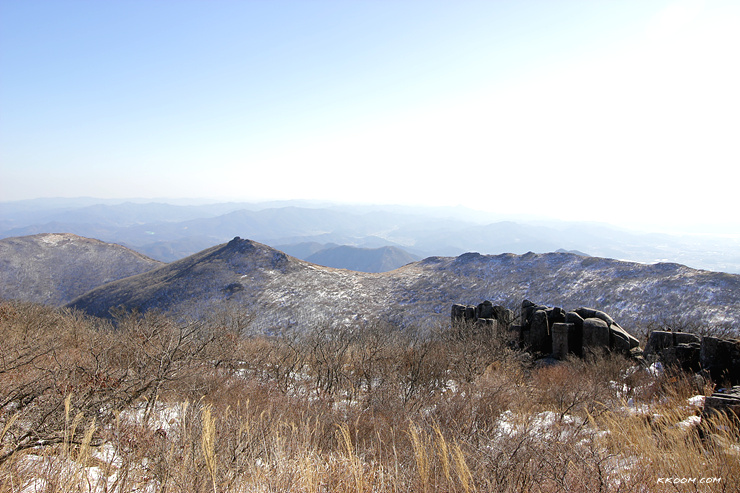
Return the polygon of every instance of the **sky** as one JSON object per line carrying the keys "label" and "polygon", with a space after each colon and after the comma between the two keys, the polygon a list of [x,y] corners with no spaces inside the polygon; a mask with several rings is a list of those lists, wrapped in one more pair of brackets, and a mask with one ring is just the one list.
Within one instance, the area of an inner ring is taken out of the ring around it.
{"label": "sky", "polygon": [[737,192],[740,170],[740,3],[735,0],[540,0],[439,1],[435,0],[106,0],[0,0],[0,201],[48,197],[186,197],[231,200],[309,199],[357,203],[460,205],[503,215],[526,214],[564,219],[674,227],[703,225],[729,233],[740,233]]}

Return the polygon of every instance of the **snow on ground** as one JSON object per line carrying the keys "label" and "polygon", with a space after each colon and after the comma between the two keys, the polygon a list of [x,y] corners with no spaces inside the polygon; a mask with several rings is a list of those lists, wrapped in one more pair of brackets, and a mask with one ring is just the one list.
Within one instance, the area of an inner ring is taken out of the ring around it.
{"label": "snow on ground", "polygon": [[[31,479],[17,489],[21,493],[33,493],[45,491],[50,487],[52,481],[82,485],[81,491],[92,493],[112,491],[115,487],[120,468],[125,463],[112,443],[105,443],[90,450],[89,457],[81,462],[65,456],[60,452],[39,454],[29,453],[22,458],[20,466]],[[499,415],[496,421],[497,430],[489,447],[496,447],[496,442],[529,439],[537,441],[552,441],[564,443],[575,440],[579,445],[594,446],[594,439],[609,432],[597,429],[583,418],[549,410],[522,414],[507,409]],[[189,403],[183,402],[155,402],[147,419],[147,403],[143,403],[119,415],[120,422],[142,427],[169,435],[177,432],[178,425],[183,421]],[[612,479],[618,481],[629,473],[630,468],[639,466],[638,457],[621,456],[610,459],[609,469],[621,472]],[[623,413],[659,417],[651,406],[645,403],[636,403],[631,397],[617,411]],[[296,372],[291,375],[295,386],[293,395],[307,397],[312,393],[308,388],[308,374]],[[701,416],[691,415],[672,426],[687,431],[697,428],[701,421]],[[686,400],[686,409],[695,411],[704,407],[705,395],[695,395]],[[335,410],[340,412],[359,403],[348,398],[334,403]],[[142,485],[142,492],[157,491],[159,486],[153,478]],[[448,380],[445,392],[458,393],[460,388],[454,380]]]}
{"label": "snow on ground", "polygon": [[[37,493],[49,491],[55,491],[55,485],[76,485],[82,493],[103,493],[114,491],[118,476],[118,469],[113,465],[115,459],[108,463],[101,461],[102,465],[86,466],[74,460],[56,455],[39,455],[28,454],[23,457],[19,468],[26,472],[25,476],[31,479],[14,490],[20,493]],[[151,482],[138,491],[145,493],[157,491],[157,485]]]}
{"label": "snow on ground", "polygon": [[688,405],[697,408],[703,408],[705,403],[706,396],[702,395],[695,395],[687,400]]}
{"label": "snow on ground", "polygon": [[498,428],[498,436],[505,439],[510,438],[517,438],[524,434],[534,436],[543,440],[564,439],[569,436],[576,430],[581,428],[583,424],[583,419],[571,416],[566,414],[562,415],[552,411],[545,411],[529,416],[518,416],[509,409],[500,415],[497,422]]}
{"label": "snow on ground", "polygon": [[[79,485],[81,491],[88,493],[101,493],[113,491],[118,480],[119,469],[123,464],[123,460],[113,444],[106,442],[99,446],[90,448],[89,458],[80,458],[65,457],[61,451],[57,450],[52,453],[47,452],[42,455],[31,453],[24,455],[19,465],[25,476],[33,478],[18,488],[19,493],[35,493],[49,491],[53,484]],[[120,422],[149,427],[153,431],[163,431],[168,434],[173,431],[180,422],[188,404],[184,403],[167,403],[157,402],[153,407],[149,420],[146,424],[146,408],[144,404],[120,414],[119,418]],[[150,478],[139,491],[145,493],[154,492],[159,490],[156,480]]]}

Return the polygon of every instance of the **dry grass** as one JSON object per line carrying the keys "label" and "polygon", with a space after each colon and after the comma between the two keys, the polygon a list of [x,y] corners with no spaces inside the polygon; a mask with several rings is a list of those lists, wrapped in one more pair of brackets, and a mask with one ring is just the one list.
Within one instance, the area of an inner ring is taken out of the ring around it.
{"label": "dry grass", "polygon": [[[5,303],[0,308],[0,492],[180,491],[195,492],[515,492],[572,492],[735,491],[740,481],[740,448],[737,422],[722,416],[699,427],[691,425],[697,411],[686,404],[689,396],[712,391],[685,375],[655,377],[620,357],[608,356],[592,361],[571,360],[554,366],[536,367],[494,334],[483,337],[432,331],[425,338],[377,324],[342,334],[324,328],[311,334],[270,338],[250,336],[232,328],[180,325],[158,316],[123,318],[115,330],[96,320],[38,306]],[[667,483],[660,478],[686,478],[683,484]],[[718,483],[699,484],[705,478],[720,478]]]}

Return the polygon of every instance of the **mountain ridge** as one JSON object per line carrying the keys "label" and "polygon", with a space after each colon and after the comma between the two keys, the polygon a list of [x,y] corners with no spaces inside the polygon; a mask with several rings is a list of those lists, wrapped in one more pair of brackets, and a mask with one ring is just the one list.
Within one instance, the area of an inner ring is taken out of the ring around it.
{"label": "mountain ridge", "polygon": [[320,266],[290,256],[261,243],[236,237],[229,242],[136,276],[102,285],[74,300],[68,305],[98,316],[109,316],[112,308],[144,311],[154,309],[189,318],[201,318],[217,310],[233,308],[252,312],[256,326],[265,332],[321,324],[339,325],[379,318],[404,326],[447,322],[451,303],[474,304],[486,299],[514,308],[526,298],[566,307],[591,306],[604,310],[627,324],[644,324],[679,318],[701,324],[740,324],[740,275],[699,270],[673,263],[644,264],[566,253],[484,255],[472,252],[455,257],[429,257],[389,272],[364,273]]}
{"label": "mountain ridge", "polygon": [[105,283],[138,274],[159,267],[162,263],[124,246],[105,242],[68,233],[45,233],[29,236],[0,239],[0,298],[15,299],[55,305],[62,305],[96,287]]}

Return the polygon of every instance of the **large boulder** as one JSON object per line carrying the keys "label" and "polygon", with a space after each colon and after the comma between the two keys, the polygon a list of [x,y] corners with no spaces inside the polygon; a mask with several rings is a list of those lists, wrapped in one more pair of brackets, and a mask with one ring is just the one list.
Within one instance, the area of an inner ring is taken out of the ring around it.
{"label": "large boulder", "polygon": [[533,314],[536,309],[537,305],[529,300],[525,299],[522,303],[521,308],[521,324],[524,330],[528,330]]}
{"label": "large boulder", "polygon": [[541,309],[534,312],[530,323],[531,348],[533,352],[538,353],[549,354],[552,350],[552,337],[549,329],[547,312]]}
{"label": "large boulder", "polygon": [[493,316],[497,321],[500,327],[508,329],[514,319],[514,312],[507,308],[500,305],[493,305]]}
{"label": "large boulder", "polygon": [[585,318],[583,322],[583,349],[584,353],[596,353],[610,349],[610,331],[608,323],[600,318],[590,317],[592,318]]}
{"label": "large boulder", "polygon": [[466,305],[456,303],[451,306],[451,323],[454,324],[466,322],[472,322],[480,320],[488,320],[486,324],[491,325],[491,320],[496,320],[497,326],[506,329],[510,326],[514,319],[514,312],[500,305],[494,305],[487,300],[475,306]]}
{"label": "large boulder", "polygon": [[666,348],[674,346],[673,333],[668,331],[652,331],[649,336],[647,344],[644,349],[644,356],[658,355]]}
{"label": "large boulder", "polygon": [[631,350],[639,347],[639,341],[620,326],[607,314],[600,310],[584,307],[575,310],[575,313],[585,320],[590,319],[597,319],[603,321],[609,330],[609,341],[606,347],[611,350],[622,352],[626,354],[630,354]]}
{"label": "large boulder", "polygon": [[451,308],[451,320],[453,324],[458,322],[462,322],[465,320],[466,312],[466,305],[458,304],[453,304]]}
{"label": "large boulder", "polygon": [[476,307],[462,304],[453,304],[451,308],[451,321],[453,325],[457,323],[472,322],[476,320]]}
{"label": "large boulder", "polygon": [[629,354],[632,349],[639,347],[639,341],[615,322],[609,326],[610,334],[610,349],[628,354]]}
{"label": "large boulder", "polygon": [[481,319],[494,319],[494,309],[493,304],[487,300],[477,305],[476,310],[476,318]]}
{"label": "large boulder", "polygon": [[711,417],[719,413],[732,414],[740,418],[740,386],[735,386],[728,389],[721,389],[710,396],[706,397],[703,412],[704,416]]}
{"label": "large boulder", "polygon": [[607,326],[611,326],[614,322],[614,321],[609,315],[602,311],[596,309],[584,307],[580,307],[574,311],[585,320],[589,318],[595,318],[600,319],[606,322]]}
{"label": "large boulder", "polygon": [[700,359],[701,347],[700,343],[692,342],[694,343],[683,343],[664,349],[661,353],[661,360],[666,367],[680,368],[683,370],[691,372],[699,372],[701,369]]}
{"label": "large boulder", "polygon": [[693,334],[681,332],[665,331],[654,331],[650,333],[644,352],[645,356],[656,355],[660,355],[664,349],[676,346],[680,344],[701,343],[701,338]]}
{"label": "large boulder", "polygon": [[584,319],[575,312],[567,312],[565,315],[565,323],[573,324],[573,328],[569,332],[569,338],[568,343],[569,347],[569,351],[578,356],[583,356],[583,325]]}
{"label": "large boulder", "polygon": [[703,369],[708,372],[713,381],[720,383],[727,382],[733,384],[740,383],[740,340],[725,339],[709,336],[704,336],[701,341],[700,362]]}
{"label": "large boulder", "polygon": [[552,307],[545,310],[547,314],[548,318],[548,323],[551,329],[555,323],[565,323],[565,316],[566,312],[562,308],[558,307]]}
{"label": "large boulder", "polygon": [[569,343],[570,333],[573,329],[573,324],[565,323],[554,323],[551,328],[552,338],[552,354],[554,358],[562,360],[566,358],[570,352]]}
{"label": "large boulder", "polygon": [[690,333],[666,331],[652,331],[646,344],[644,354],[648,358],[658,359],[667,367],[680,368],[684,370],[696,372],[701,369],[700,359],[701,341],[700,337]]}

